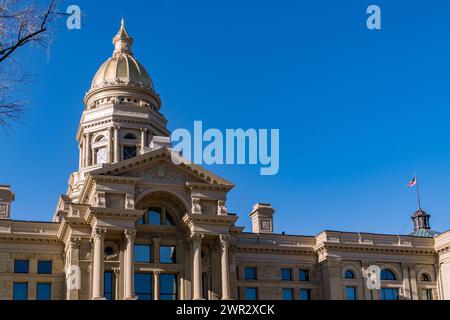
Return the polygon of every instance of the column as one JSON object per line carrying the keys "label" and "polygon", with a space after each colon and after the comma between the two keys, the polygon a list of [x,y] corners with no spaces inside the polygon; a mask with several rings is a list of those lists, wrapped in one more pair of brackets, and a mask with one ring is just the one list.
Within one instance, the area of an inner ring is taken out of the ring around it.
{"label": "column", "polygon": [[119,138],[119,131],[120,127],[114,127],[114,163],[116,163],[120,161],[120,155]]}
{"label": "column", "polygon": [[103,284],[104,277],[103,274],[104,264],[103,266],[104,260],[104,239],[106,232],[106,228],[102,228],[96,227],[93,231],[94,246],[93,269],[93,274],[92,279],[93,283],[92,298],[93,300],[104,299]]}
{"label": "column", "polygon": [[202,272],[201,249],[201,245],[204,235],[202,234],[195,233],[191,235],[192,240],[193,262],[193,270],[192,274],[193,286],[193,300],[202,300]]}
{"label": "column", "polygon": [[78,148],[79,150],[79,168],[81,169],[83,166],[83,161],[82,163],[83,159],[83,152],[82,143],[80,143]]}
{"label": "column", "polygon": [[79,300],[79,290],[81,286],[81,275],[79,271],[79,250],[81,243],[81,238],[71,237],[70,241],[69,262],[68,271],[66,271],[67,291],[67,300]]}
{"label": "column", "polygon": [[229,247],[229,236],[227,235],[220,235],[221,260],[221,268],[222,290],[222,300],[231,300],[230,289],[229,265],[228,249]]}
{"label": "column", "polygon": [[115,300],[120,300],[120,268],[115,268],[114,270],[113,268],[114,276],[114,294]]}
{"label": "column", "polygon": [[[178,283],[179,287],[178,298],[180,300],[185,300],[185,273],[181,270],[178,274]],[[185,251],[184,242],[182,239],[178,239],[177,243],[178,245],[176,250],[177,256],[177,263],[180,264],[185,265],[185,261],[184,257]]]}
{"label": "column", "polygon": [[87,159],[87,155],[88,139],[88,135],[86,132],[83,137],[84,141],[83,144],[83,166],[86,167],[88,166]]}
{"label": "column", "polygon": [[155,271],[154,274],[154,300],[159,300],[160,298],[160,271]]}
{"label": "column", "polygon": [[146,135],[147,129],[141,129],[141,149],[140,154],[144,154],[144,149],[147,145],[146,144]]}
{"label": "column", "polygon": [[113,127],[110,127],[109,129],[108,146],[108,163],[113,163],[114,158],[113,141],[113,131],[114,131]]}
{"label": "column", "polygon": [[134,251],[134,243],[136,232],[136,230],[132,229],[126,229],[125,232],[126,249],[125,250],[125,291],[124,300],[132,300],[136,299],[134,289],[134,257],[133,259]]}
{"label": "column", "polygon": [[87,136],[86,155],[87,166],[91,166],[93,164],[92,160],[92,156],[91,139],[91,134],[89,133],[88,132]]}

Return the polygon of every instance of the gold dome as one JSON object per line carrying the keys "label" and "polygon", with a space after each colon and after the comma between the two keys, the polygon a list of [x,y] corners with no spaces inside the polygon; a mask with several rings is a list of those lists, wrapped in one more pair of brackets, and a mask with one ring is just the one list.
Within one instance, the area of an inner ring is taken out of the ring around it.
{"label": "gold dome", "polygon": [[95,75],[92,82],[91,90],[111,85],[123,85],[136,86],[152,90],[154,90],[152,81],[148,73],[145,69],[133,56],[131,51],[131,47],[133,40],[128,34],[125,28],[123,17],[122,19],[121,27],[117,35],[113,38],[113,42],[115,49],[111,58],[104,62]]}

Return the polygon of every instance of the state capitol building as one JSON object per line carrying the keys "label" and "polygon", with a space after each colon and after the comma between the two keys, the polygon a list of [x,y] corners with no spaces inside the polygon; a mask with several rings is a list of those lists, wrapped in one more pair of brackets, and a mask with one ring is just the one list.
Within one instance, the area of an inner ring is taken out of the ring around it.
{"label": "state capitol building", "polygon": [[[234,186],[231,182],[197,165],[184,161],[178,166],[171,161],[170,133],[166,127],[167,121],[160,110],[161,100],[146,69],[133,55],[131,49],[133,42],[122,21],[120,29],[113,39],[114,53],[99,68],[84,99],[85,106],[76,136],[79,148],[79,169],[70,175],[67,193],[60,196],[52,222],[28,222],[12,220],[11,204],[15,196],[10,186],[0,184],[0,300],[96,300],[231,299],[253,300],[265,299],[324,300],[427,300],[450,299],[450,232],[439,234],[430,229],[429,215],[421,209],[413,213],[411,235],[399,235],[323,231],[316,235],[300,236],[274,233],[274,208],[268,203],[256,203],[251,211],[252,231],[247,233],[236,222],[238,217],[227,210],[227,194]],[[369,268],[378,266],[379,286],[375,288],[368,286]]]}

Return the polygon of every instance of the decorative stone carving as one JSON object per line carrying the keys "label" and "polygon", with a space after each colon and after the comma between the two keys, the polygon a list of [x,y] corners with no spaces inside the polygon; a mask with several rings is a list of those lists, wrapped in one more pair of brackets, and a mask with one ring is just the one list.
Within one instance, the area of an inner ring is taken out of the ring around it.
{"label": "decorative stone carving", "polygon": [[105,192],[97,192],[96,195],[96,206],[99,207],[106,207],[106,199]]}
{"label": "decorative stone carving", "polygon": [[71,237],[70,240],[70,247],[74,249],[79,249],[81,245],[81,238],[77,237]]}
{"label": "decorative stone carving", "polygon": [[202,210],[200,204],[200,199],[198,198],[192,198],[192,210],[191,208],[192,214],[201,214],[202,212]]}
{"label": "decorative stone carving", "polygon": [[218,211],[217,209],[218,215],[227,215],[228,213],[227,209],[225,205],[225,201],[219,200],[218,203]]}
{"label": "decorative stone carving", "polygon": [[230,240],[230,236],[228,235],[220,235],[219,238],[220,241],[219,242],[221,251],[223,252],[225,249],[229,248]]}
{"label": "decorative stone carving", "polygon": [[128,241],[134,241],[136,234],[136,230],[134,229],[127,229],[124,231],[125,239]]}
{"label": "decorative stone carving", "polygon": [[130,194],[127,193],[125,197],[125,208],[128,209],[134,209],[135,207],[134,197]]}
{"label": "decorative stone carving", "polygon": [[107,229],[105,228],[99,227],[97,227],[93,229],[93,232],[92,237],[95,239],[104,239],[105,235],[106,235]]}
{"label": "decorative stone carving", "polygon": [[193,233],[192,233],[190,237],[192,241],[200,241],[204,238],[204,234],[198,233],[199,232],[195,232]]}

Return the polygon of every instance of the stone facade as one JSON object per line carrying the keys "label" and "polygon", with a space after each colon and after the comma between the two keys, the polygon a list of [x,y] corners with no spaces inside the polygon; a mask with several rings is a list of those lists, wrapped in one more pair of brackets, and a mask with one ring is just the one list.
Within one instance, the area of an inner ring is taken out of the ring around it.
{"label": "stone facade", "polygon": [[[70,176],[67,193],[60,196],[52,222],[22,222],[11,219],[10,206],[15,197],[9,186],[0,186],[0,299],[14,299],[19,284],[25,284],[27,299],[37,299],[38,284],[51,284],[50,299],[168,299],[283,299],[339,299],[354,298],[364,300],[393,298],[417,300],[422,299],[450,299],[450,232],[435,234],[429,230],[428,215],[420,209],[414,216],[416,229],[414,235],[394,235],[324,231],[315,236],[299,236],[274,233],[274,209],[268,204],[257,203],[249,214],[254,228],[251,233],[236,225],[237,215],[228,212],[226,201],[233,184],[209,171],[179,158],[181,164],[173,164],[172,157],[179,157],[171,152],[167,121],[160,112],[161,102],[149,75],[131,52],[132,40],[122,23],[119,33],[114,38],[115,53],[99,69],[85,98],[85,107],[76,137],[79,144],[79,169]],[[383,272],[389,271],[378,287],[369,287],[368,280],[375,265]],[[38,263],[51,260],[51,273],[38,271]],[[25,260],[27,267],[26,272],[18,265]]]}

